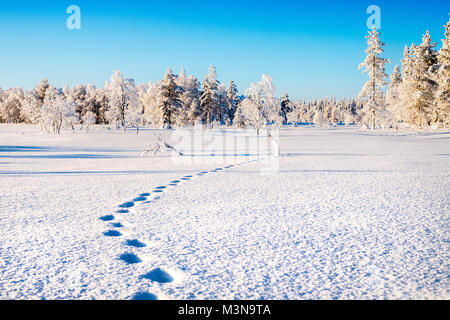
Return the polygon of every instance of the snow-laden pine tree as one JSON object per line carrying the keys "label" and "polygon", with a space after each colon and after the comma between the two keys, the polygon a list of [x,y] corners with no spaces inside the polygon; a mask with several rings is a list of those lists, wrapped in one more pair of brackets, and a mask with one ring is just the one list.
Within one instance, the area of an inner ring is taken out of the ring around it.
{"label": "snow-laden pine tree", "polygon": [[200,116],[201,112],[200,105],[200,84],[196,77],[191,75],[187,76],[183,66],[180,71],[180,75],[176,79],[176,84],[184,90],[181,95],[182,107],[180,110],[180,115],[178,118],[178,122],[177,124],[182,126],[189,125],[193,125]]}
{"label": "snow-laden pine tree", "polygon": [[450,127],[450,22],[448,22],[445,27],[445,37],[442,41],[443,43],[442,47],[439,52],[438,56],[439,70],[438,68],[437,81],[438,87],[434,103],[434,121],[438,126],[446,128]]}
{"label": "snow-laden pine tree", "polygon": [[227,86],[227,91],[228,111],[227,109],[228,117],[228,123],[226,124],[230,125],[233,124],[234,119],[236,111],[240,102],[241,102],[240,98],[238,96],[238,90],[234,81],[230,81],[230,83],[228,87]]}
{"label": "snow-laden pine tree", "polygon": [[403,62],[404,73],[402,91],[402,102],[405,108],[406,116],[406,122],[412,126],[421,127],[427,126],[431,123],[433,110],[434,98],[434,91],[436,90],[437,84],[432,80],[433,76],[431,73],[432,67],[437,63],[437,54],[434,48],[436,44],[431,42],[431,38],[428,30],[423,37],[421,45],[417,46],[413,44],[409,50],[405,55]]}
{"label": "snow-laden pine tree", "polygon": [[391,76],[391,81],[389,85],[389,89],[387,90],[386,97],[386,105],[388,110],[392,116],[392,120],[396,123],[396,127],[398,127],[398,123],[402,121],[405,117],[404,109],[401,98],[401,91],[403,83],[401,74],[400,69],[398,65],[396,65]]}
{"label": "snow-laden pine tree", "polygon": [[177,85],[176,80],[176,76],[172,72],[171,68],[168,68],[164,77],[161,84],[158,99],[157,107],[158,111],[161,116],[162,121],[161,125],[165,128],[170,129],[174,123],[176,123],[183,105],[181,99],[183,91],[183,88]]}
{"label": "snow-laden pine tree", "polygon": [[390,59],[382,58],[381,55],[384,51],[383,47],[385,44],[380,40],[379,33],[376,28],[373,28],[367,37],[368,49],[365,51],[367,55],[365,61],[358,67],[363,70],[363,74],[368,73],[369,79],[363,87],[359,95],[365,102],[362,118],[363,125],[369,125],[374,130],[376,126],[377,117],[377,113],[384,109],[384,93],[383,89],[386,84],[387,75],[385,71],[385,64],[390,63]]}
{"label": "snow-laden pine tree", "polygon": [[95,98],[93,98],[95,105],[95,111],[97,120],[96,121],[97,124],[106,124],[107,122],[106,117],[106,113],[108,109],[108,99],[107,92],[105,88],[94,88],[90,94]]}
{"label": "snow-laden pine tree", "polygon": [[[84,126],[89,126],[94,124],[98,122],[100,118],[99,111],[100,106],[97,100],[97,91],[96,87],[92,84],[88,84],[86,87],[83,115],[81,121]],[[86,113],[89,113],[89,115],[85,116]],[[85,129],[88,130],[88,128]]]}
{"label": "snow-laden pine tree", "polygon": [[325,112],[319,108],[318,107],[315,112],[312,120],[315,126],[318,127],[327,127],[329,126],[329,122],[327,119]]}
{"label": "snow-laden pine tree", "polygon": [[283,124],[287,124],[288,123],[288,119],[287,117],[288,113],[292,111],[292,104],[289,98],[289,96],[287,92],[284,92],[281,101],[281,116],[283,119]]}
{"label": "snow-laden pine tree", "polygon": [[217,108],[217,92],[219,85],[219,81],[215,78],[217,78],[216,68],[212,65],[211,65],[208,73],[204,79],[202,84],[203,90],[201,95],[200,104],[202,112],[202,119],[203,123],[209,125],[212,123],[214,116],[214,112]]}
{"label": "snow-laden pine tree", "polygon": [[40,104],[39,102],[39,107],[42,105],[45,98],[46,92],[50,85],[47,79],[43,79],[38,85],[36,85],[34,89],[38,97]]}
{"label": "snow-laden pine tree", "polygon": [[304,117],[307,110],[307,106],[303,101],[299,101],[295,103],[290,102],[290,111],[286,113],[286,123],[289,123],[293,125],[296,125],[302,122],[303,117]]}
{"label": "snow-laden pine tree", "polygon": [[229,123],[228,115],[229,101],[228,102],[227,87],[223,84],[219,84],[219,86],[216,93],[216,107],[212,114],[214,114],[213,121],[219,124]]}
{"label": "snow-laden pine tree", "polygon": [[200,93],[200,83],[196,77],[191,74],[187,79],[187,83],[184,89],[183,97],[182,98],[184,107],[187,111],[187,120],[186,118],[188,124],[193,125],[196,121],[200,119],[202,114],[201,110],[200,101],[201,96]]}

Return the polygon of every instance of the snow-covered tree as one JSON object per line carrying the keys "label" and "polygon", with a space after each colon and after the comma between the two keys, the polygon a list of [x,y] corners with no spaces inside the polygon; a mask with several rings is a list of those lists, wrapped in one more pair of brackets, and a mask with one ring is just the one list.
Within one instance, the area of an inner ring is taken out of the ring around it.
{"label": "snow-covered tree", "polygon": [[227,89],[228,111],[227,109],[228,117],[228,125],[230,125],[233,123],[236,111],[241,101],[237,94],[238,94],[238,91],[236,85],[234,81],[230,81],[230,83]]}
{"label": "snow-covered tree", "polygon": [[43,104],[46,94],[46,92],[50,85],[47,79],[43,79],[39,84],[35,86],[35,91],[38,97],[40,104],[39,102],[39,107]]}
{"label": "snow-covered tree", "polygon": [[138,124],[140,124],[141,118],[141,114],[139,106],[139,98],[135,84],[133,79],[124,79],[122,73],[119,71],[115,71],[111,78],[111,82],[106,82],[106,89],[108,101],[108,109],[105,114],[107,121],[111,124],[115,124],[117,128],[122,128],[125,133],[127,125],[135,126],[138,130]]}
{"label": "snow-covered tree", "polygon": [[136,133],[140,132],[139,131],[139,127],[142,123],[143,116],[142,109],[140,105],[139,96],[138,90],[133,79],[126,79],[125,84],[125,99],[126,103],[125,114],[125,124],[136,128]]}
{"label": "snow-covered tree", "polygon": [[125,81],[121,72],[116,70],[111,77],[111,82],[106,82],[105,88],[107,93],[108,101],[108,108],[105,114],[107,120],[110,124],[114,124],[118,130],[121,127],[125,128],[125,111],[126,107],[125,86]]}
{"label": "snow-covered tree", "polygon": [[216,107],[212,114],[214,114],[213,118],[217,123],[221,124],[230,122],[228,118],[229,112],[229,104],[227,92],[227,87],[223,84],[219,84],[219,86],[216,93]]}
{"label": "snow-covered tree", "polygon": [[200,84],[196,77],[191,75],[187,77],[184,67],[182,67],[179,75],[176,79],[177,85],[183,89],[181,96],[182,107],[180,110],[178,119],[177,124],[182,126],[189,125],[193,125],[198,118],[199,118],[201,114],[200,101]]}
{"label": "snow-covered tree", "polygon": [[403,83],[399,66],[396,65],[391,76],[391,81],[389,85],[389,89],[387,90],[386,97],[386,103],[388,111],[392,114],[393,122],[394,120],[397,124],[405,118],[405,114],[404,109],[400,95]]}
{"label": "snow-covered tree", "polygon": [[96,116],[95,113],[89,110],[87,111],[86,111],[82,118],[83,125],[87,133],[88,132],[91,125],[95,124],[96,120]]}
{"label": "snow-covered tree", "polygon": [[290,111],[286,113],[286,123],[289,123],[293,125],[297,125],[297,124],[301,123],[308,109],[307,108],[307,104],[302,101],[298,101],[297,103],[292,103],[291,101],[290,107]]}
{"label": "snow-covered tree", "polygon": [[431,73],[432,66],[437,63],[437,55],[434,48],[436,44],[431,42],[431,38],[428,30],[423,37],[421,46],[412,45],[409,51],[405,55],[403,62],[404,73],[402,91],[402,102],[405,106],[406,118],[407,123],[414,126],[421,127],[429,125],[432,120],[432,116],[434,100],[434,95],[437,85],[432,79],[433,77]]}
{"label": "snow-covered tree", "polygon": [[158,110],[162,120],[162,124],[164,128],[171,128],[176,121],[183,106],[181,98],[183,92],[183,88],[177,85],[176,80],[176,76],[172,72],[171,68],[168,68],[165,75],[160,87],[160,91],[158,97],[157,110]]}
{"label": "snow-covered tree", "polygon": [[387,75],[385,71],[385,64],[390,63],[390,59],[382,58],[381,55],[384,51],[383,46],[385,45],[379,38],[380,33],[374,27],[367,37],[368,49],[365,51],[367,55],[365,61],[358,67],[363,70],[363,74],[368,73],[369,79],[363,87],[359,95],[359,97],[365,100],[362,120],[365,125],[370,124],[370,126],[374,131],[376,124],[377,112],[384,110],[384,93],[383,89],[386,84]]}
{"label": "snow-covered tree", "polygon": [[57,89],[53,86],[49,86],[46,91],[44,101],[41,110],[40,120],[41,124],[41,128],[54,133],[59,134],[63,126],[70,126],[73,130],[75,122],[77,124],[78,117],[76,110],[77,106],[76,103],[67,101],[62,91]]}
{"label": "snow-covered tree", "polygon": [[200,84],[197,78],[191,75],[187,78],[187,82],[182,96],[182,100],[185,110],[187,110],[186,119],[188,124],[193,125],[202,115],[200,103]]}
{"label": "snow-covered tree", "polygon": [[96,89],[92,91],[92,95],[96,98],[93,98],[95,102],[95,110],[97,121],[96,123],[100,123],[103,124],[107,123],[106,117],[106,113],[108,109],[108,97],[107,92],[105,88],[96,88]]}
{"label": "snow-covered tree", "polygon": [[208,73],[204,79],[203,84],[203,90],[201,96],[200,104],[202,112],[202,121],[209,126],[212,122],[214,117],[214,112],[217,108],[217,92],[219,85],[219,81],[215,78],[217,78],[216,68],[212,65],[211,65]]}
{"label": "snow-covered tree", "polygon": [[437,82],[438,86],[434,103],[434,110],[433,119],[435,123],[439,126],[446,128],[450,127],[450,22],[448,22],[445,27],[445,37],[442,41],[443,43],[442,47],[439,52],[437,59],[438,59],[439,67],[437,77]]}
{"label": "snow-covered tree", "polygon": [[40,103],[39,98],[35,90],[24,91],[24,98],[20,112],[22,121],[26,123],[35,124],[39,122],[40,114]]}
{"label": "snow-covered tree", "polygon": [[288,123],[288,119],[287,117],[288,113],[292,111],[292,105],[287,92],[284,92],[283,97],[281,100],[281,115],[283,119],[283,124],[287,124]]}
{"label": "snow-covered tree", "polygon": [[239,125],[243,122],[245,126],[251,125],[256,129],[258,136],[261,128],[264,128],[270,116],[275,117],[276,113],[277,101],[275,97],[274,98],[275,88],[272,82],[272,77],[263,74],[261,82],[253,83],[249,89],[247,89],[245,93],[246,97],[240,104],[237,111],[237,115],[239,116]]}
{"label": "snow-covered tree", "polygon": [[315,112],[312,120],[315,126],[320,127],[327,127],[329,126],[329,122],[325,114],[321,109],[317,109],[316,112]]}
{"label": "snow-covered tree", "polygon": [[22,88],[15,88],[6,90],[4,100],[2,104],[0,104],[0,119],[2,122],[13,123],[17,123],[21,122],[21,110],[24,98],[24,93]]}
{"label": "snow-covered tree", "polygon": [[84,115],[87,111],[87,107],[86,94],[87,96],[86,86],[82,84],[79,84],[74,87],[70,88],[66,85],[64,86],[62,91],[65,96],[67,101],[75,103],[77,106],[76,111],[78,115],[80,120],[82,119]]}
{"label": "snow-covered tree", "polygon": [[161,81],[155,83],[151,82],[148,83],[144,98],[144,118],[143,122],[146,124],[157,125],[161,125],[163,122],[162,114],[158,108],[159,96],[161,88]]}

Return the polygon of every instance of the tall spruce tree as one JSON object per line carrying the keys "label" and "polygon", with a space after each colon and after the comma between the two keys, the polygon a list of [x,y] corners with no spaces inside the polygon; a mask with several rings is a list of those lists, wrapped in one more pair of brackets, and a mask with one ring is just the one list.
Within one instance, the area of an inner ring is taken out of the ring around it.
{"label": "tall spruce tree", "polygon": [[203,82],[203,90],[201,96],[200,104],[202,112],[202,120],[204,124],[210,125],[214,117],[214,111],[217,107],[217,94],[219,82],[216,78],[217,76],[216,72],[216,68],[212,65],[211,65],[208,73]]}
{"label": "tall spruce tree", "polygon": [[359,95],[365,102],[362,120],[364,124],[370,123],[370,127],[374,130],[376,125],[377,112],[381,112],[384,107],[384,94],[383,89],[387,82],[386,81],[387,75],[385,71],[385,64],[390,63],[390,59],[382,58],[381,55],[384,51],[383,46],[385,45],[379,38],[380,33],[376,29],[374,27],[367,37],[368,49],[365,51],[367,55],[365,61],[358,67],[363,70],[363,74],[368,73],[369,79],[363,87]]}

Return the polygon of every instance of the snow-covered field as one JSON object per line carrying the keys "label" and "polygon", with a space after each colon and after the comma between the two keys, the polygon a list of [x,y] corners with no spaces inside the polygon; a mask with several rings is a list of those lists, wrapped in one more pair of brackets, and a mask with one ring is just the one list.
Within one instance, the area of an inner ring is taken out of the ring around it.
{"label": "snow-covered field", "polygon": [[[450,298],[449,263],[450,133],[366,132],[353,128],[318,129],[306,127],[281,129],[279,137],[281,156],[268,161],[266,155],[256,155],[241,142],[258,140],[252,131],[245,133],[229,128],[227,135],[234,142],[212,152],[195,149],[181,157],[159,152],[155,157],[141,156],[140,151],[152,145],[155,130],[144,130],[138,135],[131,131],[124,135],[114,130],[94,128],[91,133],[40,134],[37,127],[20,125],[0,125],[0,299],[355,299],[423,299]],[[277,171],[264,170],[270,163]]]}

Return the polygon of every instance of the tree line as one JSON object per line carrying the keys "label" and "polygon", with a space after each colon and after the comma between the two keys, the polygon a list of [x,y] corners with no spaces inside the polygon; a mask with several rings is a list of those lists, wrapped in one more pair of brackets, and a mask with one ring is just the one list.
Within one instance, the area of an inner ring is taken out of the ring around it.
{"label": "tree line", "polygon": [[227,86],[218,80],[215,67],[211,66],[202,83],[195,77],[186,75],[184,68],[176,76],[169,67],[161,81],[138,84],[132,79],[125,78],[120,71],[116,71],[101,89],[92,84],[58,88],[54,87],[45,79],[32,89],[13,88],[4,91],[0,87],[0,122],[39,124],[41,131],[59,133],[63,127],[88,129],[94,124],[108,124],[123,130],[149,125],[165,128],[190,126],[199,121],[208,126],[225,125],[245,128],[252,125],[258,132],[268,124],[280,126],[286,124],[313,123],[317,126],[328,126],[332,124],[349,124],[358,123],[368,128],[395,127],[402,125],[422,128],[426,126],[445,127],[450,126],[450,21],[445,27],[445,36],[442,48],[437,51],[428,31],[423,37],[422,43],[405,47],[402,68],[396,65],[388,85],[385,65],[389,60],[382,57],[384,43],[379,38],[380,33],[374,28],[367,37],[368,45],[365,61],[359,66],[370,77],[357,98],[337,100],[333,98],[309,101],[300,100],[293,103],[286,92],[280,97],[276,97],[272,77],[264,75],[240,96],[233,80]]}

